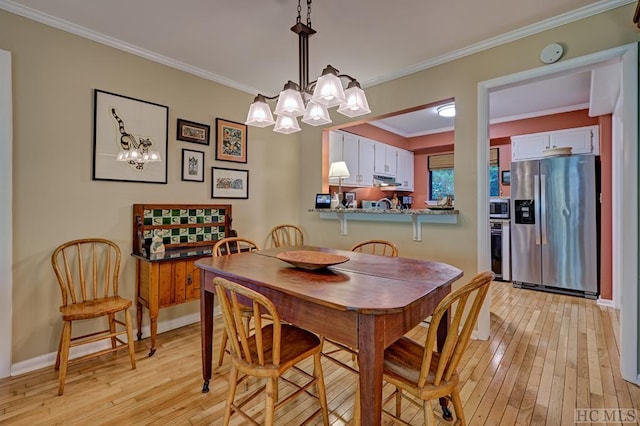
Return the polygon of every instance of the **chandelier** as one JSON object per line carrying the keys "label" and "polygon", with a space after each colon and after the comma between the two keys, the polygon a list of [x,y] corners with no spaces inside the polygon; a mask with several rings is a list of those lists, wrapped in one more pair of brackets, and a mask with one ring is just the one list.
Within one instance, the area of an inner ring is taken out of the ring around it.
{"label": "chandelier", "polygon": [[[286,134],[293,133],[301,130],[296,117],[303,116],[302,121],[307,124],[314,126],[332,123],[327,109],[337,106],[337,112],[349,117],[357,117],[371,112],[364,92],[357,80],[347,74],[339,74],[339,71],[330,65],[325,67],[317,81],[309,82],[309,65],[308,38],[317,32],[311,28],[311,6],[312,0],[307,0],[307,24],[301,23],[301,0],[298,0],[298,14],[296,23],[291,29],[299,37],[299,84],[290,80],[285,84],[283,90],[276,96],[268,97],[258,93],[250,107],[245,124],[257,127],[266,127],[275,124],[273,131]],[[277,101],[274,112],[277,116],[275,122],[268,101]],[[343,87],[343,80],[347,84],[346,91]]]}

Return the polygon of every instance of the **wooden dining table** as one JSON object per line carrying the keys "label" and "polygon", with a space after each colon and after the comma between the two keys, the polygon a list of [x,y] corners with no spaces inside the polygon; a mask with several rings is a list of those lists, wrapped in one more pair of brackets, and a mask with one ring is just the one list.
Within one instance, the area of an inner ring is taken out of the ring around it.
{"label": "wooden dining table", "polygon": [[[439,302],[451,291],[451,285],[464,274],[461,270],[445,263],[399,257],[395,258],[312,246],[299,246],[270,249],[201,259],[194,264],[201,269],[201,329],[203,392],[208,392],[212,371],[212,357],[214,294],[213,278],[222,277],[250,288],[268,297],[274,304],[283,320],[358,350],[361,415],[362,425],[380,425],[382,416],[383,358],[385,348],[430,316]],[[301,269],[279,259],[277,254],[291,251],[303,251],[322,252],[349,257],[349,261],[317,270]],[[446,335],[447,321],[442,321],[439,336]]]}

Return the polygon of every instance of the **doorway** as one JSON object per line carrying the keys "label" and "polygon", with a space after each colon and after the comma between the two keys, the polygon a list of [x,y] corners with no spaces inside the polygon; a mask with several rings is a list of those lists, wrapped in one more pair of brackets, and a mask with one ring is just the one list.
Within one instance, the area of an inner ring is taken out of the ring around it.
{"label": "doorway", "polygon": [[0,281],[0,341],[9,343],[0,345],[0,378],[10,376],[11,366],[12,340],[12,212],[12,113],[11,54],[7,51],[0,50],[0,236],[0,277],[3,277]]}
{"label": "doorway", "polygon": [[[613,236],[613,285],[614,300],[620,300],[621,346],[620,365],[623,378],[634,383],[640,383],[638,351],[638,236],[637,232],[622,232],[622,230],[638,230],[638,100],[638,45],[635,43],[504,77],[478,83],[478,224],[487,223],[488,215],[486,207],[489,198],[488,185],[489,126],[490,93],[499,89],[539,79],[617,59],[622,62],[621,91],[613,111],[613,206],[612,217],[614,225]],[[489,245],[489,233],[486,228],[478,225],[478,270],[487,270],[490,266],[490,258],[486,249]],[[489,309],[486,305],[481,315],[479,328],[489,328]]]}

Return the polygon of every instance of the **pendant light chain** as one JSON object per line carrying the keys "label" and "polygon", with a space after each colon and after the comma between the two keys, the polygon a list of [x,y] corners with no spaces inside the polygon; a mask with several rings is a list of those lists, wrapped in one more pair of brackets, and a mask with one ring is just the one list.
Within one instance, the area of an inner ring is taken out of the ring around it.
{"label": "pendant light chain", "polygon": [[307,26],[310,28],[312,28],[311,21],[311,6],[312,0],[307,0]]}

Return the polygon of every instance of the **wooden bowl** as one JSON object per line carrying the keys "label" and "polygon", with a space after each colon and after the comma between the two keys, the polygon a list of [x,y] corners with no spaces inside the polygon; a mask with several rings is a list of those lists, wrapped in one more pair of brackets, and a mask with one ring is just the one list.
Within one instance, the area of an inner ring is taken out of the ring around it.
{"label": "wooden bowl", "polygon": [[292,251],[280,253],[276,257],[281,260],[302,269],[313,270],[321,269],[330,266],[343,263],[349,260],[349,257],[330,253],[299,250],[301,251]]}

